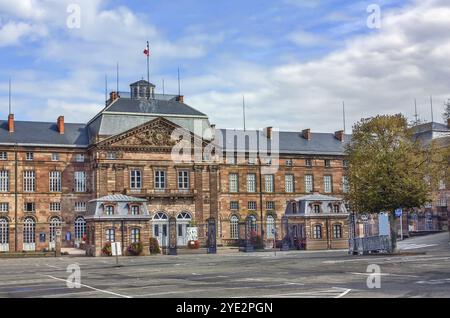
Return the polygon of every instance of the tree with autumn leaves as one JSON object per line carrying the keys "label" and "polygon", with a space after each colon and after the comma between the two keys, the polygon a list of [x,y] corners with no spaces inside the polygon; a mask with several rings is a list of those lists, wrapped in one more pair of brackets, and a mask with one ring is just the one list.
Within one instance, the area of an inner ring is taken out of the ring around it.
{"label": "tree with autumn leaves", "polygon": [[392,252],[396,251],[397,231],[397,224],[394,212],[397,208],[410,209],[422,206],[431,200],[431,195],[438,183],[438,175],[442,173],[442,153],[435,148],[433,144],[425,145],[415,139],[405,117],[400,114],[397,115],[382,115],[367,119],[363,119],[354,126],[352,139],[346,148],[346,154],[349,161],[348,177],[350,189],[346,199],[350,202],[353,210],[359,213],[374,213],[389,212],[390,218],[392,245]]}

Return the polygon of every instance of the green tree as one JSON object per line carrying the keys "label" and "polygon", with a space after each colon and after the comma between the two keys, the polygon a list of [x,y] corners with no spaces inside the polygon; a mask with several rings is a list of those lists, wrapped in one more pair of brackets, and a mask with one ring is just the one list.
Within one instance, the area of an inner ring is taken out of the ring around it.
{"label": "green tree", "polygon": [[444,109],[443,118],[445,123],[447,123],[448,119],[450,119],[450,99],[448,99],[444,104]]}
{"label": "green tree", "polygon": [[394,211],[398,208],[409,209],[416,207],[420,207],[429,202],[433,184],[434,167],[431,163],[433,154],[432,147],[422,145],[413,139],[411,130],[408,126],[407,119],[402,115],[382,115],[372,118],[360,120],[354,127],[352,141],[346,148],[349,164],[348,174],[350,189],[347,198],[354,210],[360,213],[373,213],[390,212],[391,235],[392,241],[392,252],[396,251],[397,227]]}

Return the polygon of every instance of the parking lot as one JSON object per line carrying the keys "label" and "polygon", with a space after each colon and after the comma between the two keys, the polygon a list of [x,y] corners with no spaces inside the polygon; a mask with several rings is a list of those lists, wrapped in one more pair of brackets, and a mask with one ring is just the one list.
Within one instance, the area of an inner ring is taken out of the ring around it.
{"label": "parking lot", "polygon": [[[20,259],[0,259],[0,297],[118,297],[122,298],[141,297],[188,298],[205,297],[247,298],[254,297],[270,298],[283,297],[319,297],[332,298],[357,297],[450,297],[450,256],[447,232],[431,236],[416,238],[400,243],[403,250],[410,254],[399,256],[350,256],[344,251],[308,252],[291,251],[287,252],[234,253],[230,254],[161,256],[143,257],[120,257],[120,267],[115,267],[115,258],[62,257],[58,258]],[[377,264],[381,271],[377,276],[380,280],[380,288],[368,289],[367,280],[370,274],[366,271],[371,264]],[[80,268],[80,286],[68,286],[67,282],[73,282],[72,270],[66,271],[71,268]]]}

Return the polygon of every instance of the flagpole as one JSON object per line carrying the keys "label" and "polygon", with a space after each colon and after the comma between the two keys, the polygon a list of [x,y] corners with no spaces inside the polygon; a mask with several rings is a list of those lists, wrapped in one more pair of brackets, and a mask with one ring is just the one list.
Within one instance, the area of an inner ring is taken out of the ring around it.
{"label": "flagpole", "polygon": [[[147,41],[147,79],[148,83],[150,83],[149,78],[149,57],[150,53],[149,46],[149,41]],[[149,99],[150,97],[150,91],[149,93]]]}

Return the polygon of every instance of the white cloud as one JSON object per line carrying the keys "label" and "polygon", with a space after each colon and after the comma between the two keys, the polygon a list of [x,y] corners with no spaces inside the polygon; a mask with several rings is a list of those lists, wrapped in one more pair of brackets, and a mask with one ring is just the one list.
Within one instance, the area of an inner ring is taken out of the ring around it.
{"label": "white cloud", "polygon": [[15,45],[19,44],[22,38],[26,37],[30,40],[35,40],[48,34],[47,30],[45,27],[38,25],[33,25],[22,22],[9,22],[3,25],[0,25],[0,47]]}

